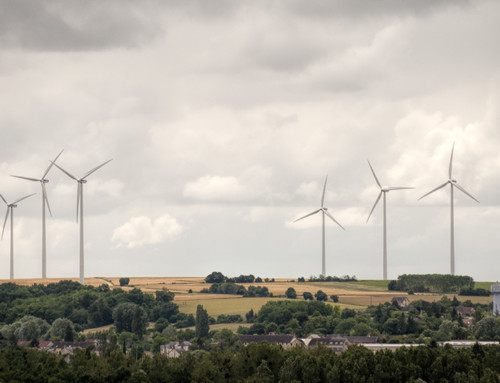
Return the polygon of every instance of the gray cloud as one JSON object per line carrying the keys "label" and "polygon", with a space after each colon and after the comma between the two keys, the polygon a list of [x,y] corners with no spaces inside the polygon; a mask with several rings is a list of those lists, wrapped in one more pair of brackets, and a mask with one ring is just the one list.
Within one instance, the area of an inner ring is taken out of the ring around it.
{"label": "gray cloud", "polygon": [[132,1],[92,1],[86,2],[53,0],[41,2],[32,2],[28,0],[13,1],[4,0],[0,1],[0,42],[4,47],[40,51],[73,51],[100,50],[116,47],[133,47],[151,39],[161,31],[159,21],[155,14],[156,2],[147,1],[139,3]]}

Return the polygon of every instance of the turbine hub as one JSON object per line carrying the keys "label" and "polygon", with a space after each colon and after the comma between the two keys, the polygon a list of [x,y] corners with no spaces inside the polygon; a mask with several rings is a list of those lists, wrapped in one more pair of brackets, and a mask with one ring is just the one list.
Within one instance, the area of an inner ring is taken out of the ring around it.
{"label": "turbine hub", "polygon": [[47,183],[50,181],[47,179],[42,179],[41,182],[43,183]]}
{"label": "turbine hub", "polygon": [[327,211],[329,209],[325,207],[322,208],[323,211]]}

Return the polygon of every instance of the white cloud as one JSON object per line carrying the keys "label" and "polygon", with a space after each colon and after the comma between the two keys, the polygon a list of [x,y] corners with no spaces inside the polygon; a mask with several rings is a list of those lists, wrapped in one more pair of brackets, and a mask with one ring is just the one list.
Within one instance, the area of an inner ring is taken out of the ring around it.
{"label": "white cloud", "polygon": [[165,214],[153,220],[149,217],[143,216],[132,217],[125,223],[114,230],[111,241],[119,247],[133,248],[146,245],[159,244],[163,242],[167,239],[172,239],[180,235],[184,231],[184,227],[173,217],[168,214]]}

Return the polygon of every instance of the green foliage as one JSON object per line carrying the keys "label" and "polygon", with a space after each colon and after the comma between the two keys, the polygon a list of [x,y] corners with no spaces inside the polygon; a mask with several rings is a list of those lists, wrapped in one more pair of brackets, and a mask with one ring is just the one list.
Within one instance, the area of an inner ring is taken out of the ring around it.
{"label": "green foliage", "polygon": [[457,293],[463,289],[474,289],[474,282],[472,277],[466,276],[458,276],[446,274],[405,274],[399,276],[395,284],[391,281],[388,286],[389,290],[405,291],[424,292],[447,293]]}
{"label": "green foliage", "polygon": [[322,291],[323,290],[318,290],[315,295],[316,299],[319,301],[327,301],[328,299],[328,298],[327,294]]}
{"label": "green foliage", "polygon": [[223,283],[226,281],[226,277],[220,272],[218,272],[214,271],[205,278],[205,282],[210,284],[219,283],[217,284]]}
{"label": "green foliage", "polygon": [[254,276],[250,274],[251,275],[241,275],[233,279],[237,283],[252,283],[255,281],[255,277]]}
{"label": "green foliage", "polygon": [[287,298],[291,299],[295,299],[297,298],[297,294],[294,288],[293,287],[289,287],[286,291],[285,294]]}
{"label": "green foliage", "polygon": [[52,338],[57,338],[65,340],[71,338],[72,341],[74,332],[74,328],[73,324],[69,319],[63,318],[57,318],[52,324],[47,334]]}
{"label": "green foliage", "polygon": [[12,283],[0,284],[0,322],[11,324],[27,315],[33,316],[44,320],[49,323],[53,323],[57,318],[67,318],[72,321],[77,331],[87,328],[105,326],[113,323],[113,309],[121,303],[133,303],[141,306],[154,321],[163,316],[169,320],[178,313],[178,306],[173,302],[174,294],[165,289],[159,291],[155,295],[147,294],[136,288],[126,292],[119,288],[110,290],[108,285],[102,285],[98,287],[84,286],[76,282],[68,281],[62,281],[46,285],[19,286]]}
{"label": "green foliage", "polygon": [[313,295],[309,292],[304,292],[303,294],[303,298],[306,300],[313,300]]}
{"label": "green foliage", "polygon": [[113,311],[113,317],[115,328],[118,333],[125,331],[132,332],[140,336],[144,333],[148,318],[147,314],[143,308],[137,304],[128,302],[124,302],[115,307]]}
{"label": "green foliage", "polygon": [[464,288],[460,290],[458,294],[460,296],[490,296],[491,292],[488,290],[481,288]]}
{"label": "green foliage", "polygon": [[130,280],[129,278],[120,278],[119,281],[120,286],[127,286],[129,284]]}
{"label": "green foliage", "polygon": [[202,305],[198,305],[196,310],[195,329],[196,337],[201,338],[205,338],[208,336],[209,330],[209,320],[207,311],[204,309]]}
{"label": "green foliage", "polygon": [[485,317],[477,322],[474,328],[474,335],[476,339],[485,340],[500,340],[500,317]]}
{"label": "green foliage", "polygon": [[225,282],[223,283],[214,283],[207,290],[206,288],[201,290],[201,293],[222,294],[227,294],[242,295],[245,297],[266,297],[271,296],[267,287],[263,286],[248,286],[248,290],[244,286],[236,284],[232,282]]}
{"label": "green foliage", "polygon": [[471,348],[454,349],[450,347],[428,347],[422,346],[407,348],[403,347],[395,351],[379,351],[374,353],[361,346],[349,346],[345,352],[336,355],[323,346],[308,351],[300,347],[284,351],[280,346],[262,342],[242,347],[231,333],[223,330],[214,335],[221,343],[208,351],[199,350],[182,354],[179,358],[167,358],[158,354],[159,346],[167,340],[159,336],[154,338],[152,348],[155,354],[152,358],[144,354],[145,346],[131,341],[128,357],[123,354],[120,341],[113,332],[100,333],[100,357],[89,350],[77,350],[67,363],[63,356],[28,348],[13,347],[0,349],[0,382],[260,382],[306,382],[310,383],[335,382],[499,382],[500,364],[500,346],[475,346]]}

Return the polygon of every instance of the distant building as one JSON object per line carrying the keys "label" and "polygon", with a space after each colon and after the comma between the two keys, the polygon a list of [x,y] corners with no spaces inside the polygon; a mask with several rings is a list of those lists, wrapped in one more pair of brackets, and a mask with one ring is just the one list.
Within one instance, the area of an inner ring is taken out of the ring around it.
{"label": "distant building", "polygon": [[179,357],[182,353],[187,352],[192,344],[191,342],[187,341],[182,342],[172,341],[167,344],[161,345],[160,346],[160,353],[165,356],[169,358],[175,358]]}
{"label": "distant building", "polygon": [[470,318],[474,315],[475,311],[476,310],[472,307],[457,307],[456,310],[457,314],[463,318]]}
{"label": "distant building", "polygon": [[409,306],[410,304],[410,302],[408,298],[406,297],[393,297],[391,301],[391,302],[395,302],[397,303],[399,307],[404,308]]}
{"label": "distant building", "polygon": [[493,315],[498,316],[499,316],[500,312],[500,284],[496,283],[498,284],[495,284],[491,285],[490,290],[492,292],[493,296]]}
{"label": "distant building", "polygon": [[348,340],[344,337],[335,337],[330,336],[326,337],[321,337],[309,339],[308,348],[313,348],[319,345],[323,345],[332,351],[336,353],[340,353],[346,350],[348,345]]}

